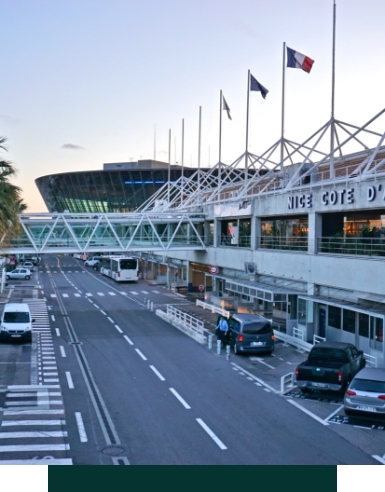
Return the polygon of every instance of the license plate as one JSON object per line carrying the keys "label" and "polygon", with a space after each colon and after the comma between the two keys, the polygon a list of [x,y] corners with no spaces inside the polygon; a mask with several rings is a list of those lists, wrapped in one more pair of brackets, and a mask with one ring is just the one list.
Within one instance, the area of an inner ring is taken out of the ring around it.
{"label": "license plate", "polygon": [[265,345],[265,342],[251,342],[251,346],[261,346]]}
{"label": "license plate", "polygon": [[362,405],[358,405],[357,408],[359,410],[374,412],[376,412],[376,409],[374,407]]}
{"label": "license plate", "polygon": [[17,334],[15,335],[11,335],[12,338],[19,338],[22,336]]}
{"label": "license plate", "polygon": [[313,386],[320,387],[324,387],[327,386],[323,383],[312,383]]}

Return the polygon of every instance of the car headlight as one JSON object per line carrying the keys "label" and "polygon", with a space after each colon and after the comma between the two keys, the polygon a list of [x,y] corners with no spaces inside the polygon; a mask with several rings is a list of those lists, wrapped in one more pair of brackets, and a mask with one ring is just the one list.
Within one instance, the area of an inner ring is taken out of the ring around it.
{"label": "car headlight", "polygon": [[31,329],[30,325],[28,325],[25,329],[25,331],[30,331]]}
{"label": "car headlight", "polygon": [[1,326],[1,331],[8,331],[6,327],[5,326]]}

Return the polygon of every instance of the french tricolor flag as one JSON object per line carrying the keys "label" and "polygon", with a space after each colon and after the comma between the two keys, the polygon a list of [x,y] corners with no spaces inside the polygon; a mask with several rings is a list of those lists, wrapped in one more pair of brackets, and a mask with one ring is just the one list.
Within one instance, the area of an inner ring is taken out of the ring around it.
{"label": "french tricolor flag", "polygon": [[306,56],[288,47],[287,48],[287,67],[296,68],[300,68],[306,72],[310,73],[314,60],[313,60]]}

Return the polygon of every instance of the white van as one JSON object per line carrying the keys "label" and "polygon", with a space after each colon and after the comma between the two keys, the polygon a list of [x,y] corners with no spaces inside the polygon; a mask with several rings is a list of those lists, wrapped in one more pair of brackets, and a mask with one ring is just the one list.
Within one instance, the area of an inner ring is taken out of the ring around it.
{"label": "white van", "polygon": [[9,303],[4,305],[4,310],[1,316],[0,336],[0,340],[21,341],[26,341],[30,342],[32,339],[32,324],[36,320],[31,319],[31,315],[29,305],[24,303]]}

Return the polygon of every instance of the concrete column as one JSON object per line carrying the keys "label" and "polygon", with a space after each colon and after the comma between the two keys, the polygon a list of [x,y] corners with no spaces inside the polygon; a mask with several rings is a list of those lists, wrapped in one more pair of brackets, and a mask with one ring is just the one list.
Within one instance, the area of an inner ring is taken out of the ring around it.
{"label": "concrete column", "polygon": [[258,249],[261,235],[261,219],[258,217],[253,217],[251,223],[251,249],[253,250]]}
{"label": "concrete column", "polygon": [[210,227],[210,223],[207,221],[205,221],[204,224],[204,236],[203,241],[204,239],[204,244],[207,245],[209,244],[209,239]]}
{"label": "concrete column", "polygon": [[318,213],[309,213],[308,218],[308,252],[311,254],[317,254],[317,249],[318,239],[322,234],[322,215]]}
{"label": "concrete column", "polygon": [[214,222],[214,247],[218,247],[220,244],[221,225],[221,221],[217,219],[215,219]]}
{"label": "concrete column", "polygon": [[191,265],[190,267],[191,262],[187,260],[186,261],[186,278],[187,286],[191,281]]}

